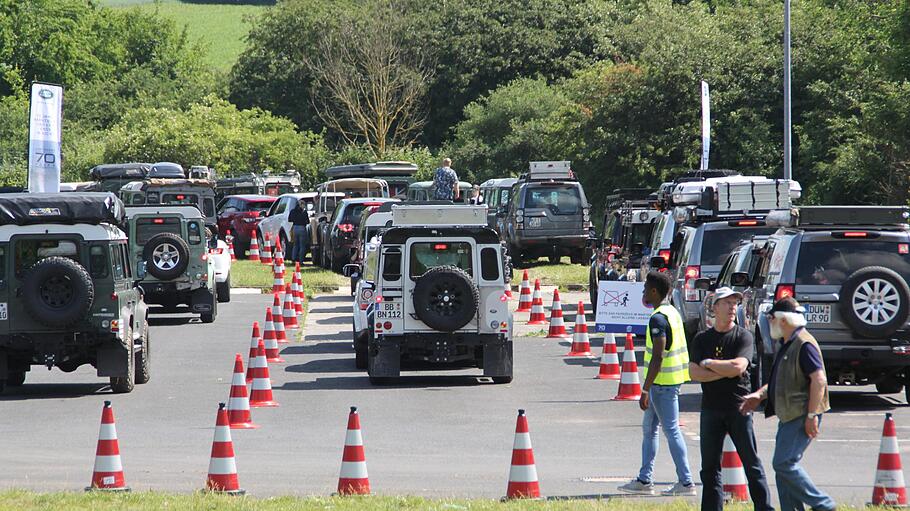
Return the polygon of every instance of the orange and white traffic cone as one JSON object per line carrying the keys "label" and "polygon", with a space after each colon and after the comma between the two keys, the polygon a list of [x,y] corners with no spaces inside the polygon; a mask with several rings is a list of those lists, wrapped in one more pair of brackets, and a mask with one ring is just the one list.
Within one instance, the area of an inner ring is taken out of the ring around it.
{"label": "orange and white traffic cone", "polygon": [[896,427],[891,413],[886,413],[881,441],[872,499],[872,505],[895,506],[907,506],[907,497],[896,431]]}
{"label": "orange and white traffic cone", "polygon": [[627,400],[638,401],[641,397],[641,387],[639,379],[638,369],[633,342],[633,337],[631,333],[627,333],[625,346],[623,354],[621,378],[617,395],[612,400]]}
{"label": "orange and white traffic cone", "polygon": [[732,500],[742,502],[749,502],[748,484],[742,462],[729,435],[725,435],[721,465],[721,479],[725,500]]}
{"label": "orange and white traffic cone", "polygon": [[511,284],[506,284],[505,287],[505,292],[504,290],[505,295],[508,300],[514,300],[514,296],[511,288]]}
{"label": "orange and white traffic cone", "polygon": [[285,290],[284,275],[277,271],[278,265],[276,264],[274,268],[273,275],[273,284],[272,293],[279,294],[284,293]]}
{"label": "orange and white traffic cone", "polygon": [[228,247],[228,252],[232,261],[237,261],[234,249],[233,241],[233,237],[230,230],[226,231],[225,239],[227,243]]}
{"label": "orange and white traffic cone", "polygon": [[360,424],[357,408],[352,406],[349,415],[342,462],[337,490],[339,495],[370,495],[370,484],[368,476]]}
{"label": "orange and white traffic cone", "polygon": [[283,321],[285,330],[298,330],[299,326],[293,298],[293,288],[287,290],[284,295],[283,308],[282,312],[283,316]]}
{"label": "orange and white traffic cone", "polygon": [[[269,363],[281,363],[286,361],[280,355],[279,347],[275,330],[275,325],[282,320],[279,320],[277,323],[274,319],[274,315],[271,308],[267,308],[265,321],[266,327],[262,340],[265,347],[265,352],[266,358]],[[257,357],[258,355],[258,343],[257,345]]]}
{"label": "orange and white traffic cone", "polygon": [[260,261],[260,251],[257,234],[253,233],[251,237],[249,250],[248,251],[248,260],[253,261]]}
{"label": "orange and white traffic cone", "polygon": [[547,338],[566,338],[570,337],[566,331],[558,289],[554,289],[553,299],[551,309],[549,328]]}
{"label": "orange and white traffic cone", "polygon": [[239,483],[234,455],[233,443],[231,438],[228,414],[225,408],[225,403],[221,402],[217,414],[216,423],[206,484],[206,490],[214,492],[236,495],[242,495],[246,492],[239,487]]}
{"label": "orange and white traffic cone", "polygon": [[532,297],[530,284],[527,270],[524,270],[522,280],[520,286],[519,303],[516,312],[530,312],[532,307]]}
{"label": "orange and white traffic cone", "polygon": [[535,284],[531,308],[528,325],[539,325],[547,323],[540,290],[540,284],[539,279],[535,279]]}
{"label": "orange and white traffic cone", "polygon": [[299,271],[295,271],[292,281],[292,285],[294,305],[295,312],[298,316],[303,314],[303,303],[302,296],[303,294],[301,278]]}
{"label": "orange and white traffic cone", "polygon": [[590,349],[590,344],[583,302],[579,300],[578,305],[578,309],[575,322],[575,326],[573,330],[573,341],[569,353],[565,356],[581,356],[588,357],[592,356]]}
{"label": "orange and white traffic cone", "polygon": [[98,440],[91,484],[85,491],[99,490],[110,491],[130,491],[130,487],[126,486],[119,449],[119,445],[111,402],[104,401]]}
{"label": "orange and white traffic cone", "polygon": [[258,355],[255,360],[255,366],[253,369],[253,380],[251,385],[250,402],[250,407],[276,407],[280,404],[275,401],[273,396],[267,360],[266,360],[264,343],[260,342],[258,348]]}
{"label": "orange and white traffic cone", "polygon": [[285,344],[289,343],[286,334],[280,294],[275,293],[272,309],[273,323],[275,333],[275,337],[278,344]]}
{"label": "orange and white traffic cone", "polygon": [[616,347],[615,339],[613,334],[609,333],[605,335],[603,343],[603,350],[600,362],[599,372],[595,379],[603,379],[616,380],[620,379],[621,372]]}
{"label": "orange and white traffic cone", "polygon": [[229,399],[227,408],[230,426],[231,429],[255,429],[260,427],[252,422],[241,353],[237,353],[235,358],[234,369]]}
{"label": "orange and white traffic cone", "polygon": [[269,265],[273,265],[272,251],[272,247],[269,233],[265,233],[264,238],[264,245],[260,260],[262,264]]}
{"label": "orange and white traffic cone", "polygon": [[[253,321],[253,328],[251,336],[251,340],[245,380],[248,385],[252,381],[252,367],[254,360],[258,355],[258,344],[262,339],[260,332],[258,321]],[[271,327],[268,323],[266,327]]]}
{"label": "orange and white traffic cone", "polygon": [[506,495],[506,499],[531,498],[540,498],[540,489],[529,431],[527,418],[523,409],[519,409],[515,433],[509,477]]}

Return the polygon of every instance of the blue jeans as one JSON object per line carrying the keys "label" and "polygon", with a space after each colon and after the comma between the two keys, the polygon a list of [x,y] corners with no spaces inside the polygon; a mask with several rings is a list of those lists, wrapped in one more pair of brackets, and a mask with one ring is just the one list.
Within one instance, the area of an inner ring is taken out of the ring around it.
{"label": "blue jeans", "polygon": [[772,465],[774,469],[780,503],[781,511],[804,510],[803,504],[809,505],[812,509],[821,510],[834,510],[836,506],[835,502],[827,495],[818,490],[805,471],[799,464],[803,454],[810,444],[811,440],[805,432],[805,426],[806,414],[796,419],[786,422],[780,422],[776,436],[776,442]]}
{"label": "blue jeans", "polygon": [[307,234],[308,231],[307,226],[299,225],[293,225],[293,245],[290,256],[292,261],[303,263],[309,244],[309,238]]}
{"label": "blue jeans", "polygon": [[756,511],[774,511],[770,501],[770,493],[761,461],[758,455],[751,414],[743,416],[738,410],[721,411],[702,409],[700,420],[700,442],[702,463],[701,478],[703,487],[701,511],[713,510],[722,511],[724,504],[724,494],[721,480],[723,447],[725,436],[729,434],[741,460],[748,483],[750,495]]}
{"label": "blue jeans", "polygon": [[643,432],[642,451],[642,464],[638,478],[642,482],[652,482],[654,462],[659,447],[658,428],[662,426],[669,445],[669,449],[675,465],[679,482],[685,485],[689,485],[693,482],[687,458],[687,450],[683,435],[679,427],[679,413],[678,400],[680,385],[652,385],[649,393],[650,401],[648,409],[644,413],[642,427]]}

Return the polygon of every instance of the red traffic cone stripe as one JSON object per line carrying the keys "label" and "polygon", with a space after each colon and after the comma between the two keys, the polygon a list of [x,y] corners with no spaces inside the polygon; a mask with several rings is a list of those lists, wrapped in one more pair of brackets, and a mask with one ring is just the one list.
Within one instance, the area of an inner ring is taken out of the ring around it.
{"label": "red traffic cone stripe", "polygon": [[554,289],[553,299],[551,307],[550,323],[547,338],[568,338],[569,336],[566,330],[562,310],[558,289]]}
{"label": "red traffic cone stripe", "polygon": [[250,402],[250,407],[275,407],[280,406],[278,402],[274,401],[268,367],[268,363],[266,359],[264,343],[260,342],[258,348],[258,354],[254,362],[255,366],[253,369],[253,380],[251,385]]}
{"label": "red traffic cone stripe", "polygon": [[519,304],[516,312],[530,312],[532,305],[532,297],[530,284],[527,270],[524,270],[522,280],[520,285]]}
{"label": "red traffic cone stripe", "polygon": [[286,344],[289,342],[286,335],[282,306],[279,293],[275,293],[272,309],[273,323],[275,333],[275,337],[278,344]]}
{"label": "red traffic cone stripe", "polygon": [[535,279],[535,283],[530,314],[529,318],[528,325],[535,325],[546,324],[546,318],[542,300],[539,279]]}
{"label": "red traffic cone stripe", "polygon": [[342,495],[370,495],[370,488],[359,418],[356,407],[351,407],[349,417],[337,492]]}
{"label": "red traffic cone stripe", "polygon": [[641,395],[641,387],[639,379],[637,362],[635,356],[632,333],[626,333],[626,342],[623,354],[622,369],[618,393],[612,400],[631,400],[636,401],[640,399]]}
{"label": "red traffic cone stripe", "polygon": [[566,356],[591,356],[589,336],[588,335],[586,319],[583,302],[579,300],[573,335],[573,340],[570,351]]}
{"label": "red traffic cone stripe", "polygon": [[506,495],[507,499],[526,498],[540,498],[539,484],[526,415],[524,410],[520,409],[518,413],[509,478]]}
{"label": "red traffic cone stripe", "polygon": [[272,248],[269,233],[265,233],[264,241],[264,245],[260,260],[263,264],[270,265],[273,263],[272,254]]}
{"label": "red traffic cone stripe", "polygon": [[249,356],[247,366],[247,371],[245,381],[249,384],[252,380],[251,366],[258,353],[258,343],[263,339],[260,335],[259,324],[256,320],[253,323],[253,329],[251,337]]}
{"label": "red traffic cone stripe", "polygon": [[239,495],[246,493],[239,486],[233,446],[230,431],[228,416],[224,403],[220,403],[217,415],[216,424],[206,485],[207,490]]}
{"label": "red traffic cone stripe", "polygon": [[[266,327],[264,335],[262,340],[265,347],[265,354],[269,363],[281,363],[286,361],[280,355],[278,342],[276,334],[275,327],[281,322],[280,315],[278,321],[275,321],[272,309],[267,308],[265,321]],[[257,344],[257,355],[258,353],[258,342]]]}
{"label": "red traffic cone stripe", "polygon": [[294,307],[297,315],[301,315],[303,311],[303,301],[302,297],[303,293],[301,277],[299,270],[299,263],[297,263],[298,270],[295,271],[292,282],[293,290]]}
{"label": "red traffic cone stripe", "polygon": [[603,350],[600,362],[599,373],[596,378],[599,379],[606,379],[615,380],[620,379],[621,374],[614,335],[609,333],[604,336],[603,346]]}
{"label": "red traffic cone stripe", "polygon": [[248,260],[253,261],[260,261],[260,249],[258,243],[258,236],[254,233],[252,233],[250,243],[250,247],[248,251]]}
{"label": "red traffic cone stripe", "polygon": [[241,353],[237,353],[235,357],[234,369],[230,394],[227,407],[229,423],[231,429],[254,429],[260,427],[252,422]]}
{"label": "red traffic cone stripe", "polygon": [[119,448],[118,440],[112,407],[110,401],[105,401],[103,407],[95,460],[91,484],[86,490],[130,491],[126,485]]}
{"label": "red traffic cone stripe", "polygon": [[725,435],[721,465],[721,476],[723,491],[725,495],[729,495],[732,500],[743,502],[749,501],[748,484],[741,460],[731,439],[728,435]]}
{"label": "red traffic cone stripe", "polygon": [[896,427],[891,413],[886,413],[881,441],[872,499],[872,505],[903,506],[907,505],[907,497],[898,442],[896,434]]}
{"label": "red traffic cone stripe", "polygon": [[285,330],[296,330],[300,328],[297,320],[297,313],[295,309],[293,294],[294,294],[293,289],[294,285],[293,282],[291,286],[286,292],[284,296],[283,308],[282,312],[283,316],[283,321]]}

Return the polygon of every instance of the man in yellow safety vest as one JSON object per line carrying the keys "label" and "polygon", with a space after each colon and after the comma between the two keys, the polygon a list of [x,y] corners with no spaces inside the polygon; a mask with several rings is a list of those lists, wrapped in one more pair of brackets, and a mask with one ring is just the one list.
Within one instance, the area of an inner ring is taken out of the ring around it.
{"label": "man in yellow safety vest", "polygon": [[672,283],[669,273],[651,272],[646,276],[643,299],[653,309],[646,332],[646,348],[644,359],[647,370],[639,406],[644,412],[643,423],[642,464],[637,478],[618,488],[624,492],[649,495],[657,494],[652,481],[654,462],[658,448],[658,427],[663,428],[676,469],[678,480],[673,486],[660,493],[665,496],[696,496],[696,492],[687,458],[687,451],[684,439],[679,427],[679,415],[678,398],[681,385],[689,380],[688,366],[689,358],[683,323],[679,312],[667,302]]}

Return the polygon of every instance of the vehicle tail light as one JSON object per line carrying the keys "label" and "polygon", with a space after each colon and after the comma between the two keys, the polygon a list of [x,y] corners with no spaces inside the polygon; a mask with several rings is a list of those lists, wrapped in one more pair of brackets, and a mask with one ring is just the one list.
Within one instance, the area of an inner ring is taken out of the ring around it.
{"label": "vehicle tail light", "polygon": [[376,329],[382,329],[382,325],[383,326],[381,322],[377,322],[375,326]]}
{"label": "vehicle tail light", "polygon": [[116,292],[112,292],[110,296],[111,300],[117,300],[118,296]]}
{"label": "vehicle tail light", "polygon": [[910,244],[905,244],[903,243],[898,245],[898,248],[899,254],[905,255],[909,253],[910,253]]}
{"label": "vehicle tail light", "polygon": [[433,250],[441,251],[442,250],[446,250],[448,249],[448,245],[446,244],[434,244],[433,246]]}
{"label": "vehicle tail light", "polygon": [[385,323],[384,321],[383,328],[386,330],[390,330],[392,327],[392,323],[388,321],[386,321]]}
{"label": "vehicle tail light", "polygon": [[377,207],[382,205],[382,203],[380,202],[368,202],[364,203],[365,208],[366,207]]}
{"label": "vehicle tail light", "polygon": [[730,221],[727,225],[734,226],[746,227],[753,226],[760,226],[765,225],[765,221],[755,220],[741,220],[737,221]]}
{"label": "vehicle tail light", "polygon": [[507,302],[509,298],[508,297],[504,292],[499,298],[501,302]]}
{"label": "vehicle tail light", "polygon": [[868,237],[868,233],[866,232],[857,232],[847,231],[849,232],[844,232],[843,235],[846,238],[863,238]]}
{"label": "vehicle tail light", "polygon": [[162,218],[157,218],[153,219],[153,224],[164,224],[164,219]]}
{"label": "vehicle tail light", "polygon": [[203,253],[200,259],[203,261],[207,261],[208,259],[208,255],[207,253]]}
{"label": "vehicle tail light", "polygon": [[671,252],[672,251],[664,249],[666,250],[659,250],[658,255],[660,257],[664,259],[665,266],[668,266],[670,262],[671,256]]}
{"label": "vehicle tail light", "polygon": [[589,215],[589,210],[588,208],[584,208],[582,209],[583,215],[583,220],[584,222],[588,222],[590,218]]}
{"label": "vehicle tail light", "polygon": [[696,278],[697,280],[700,276],[700,265],[690,265],[686,267],[684,278],[685,301],[698,301],[700,298],[699,290],[694,287]]}
{"label": "vehicle tail light", "polygon": [[338,225],[338,229],[342,232],[348,233],[353,232],[354,228],[353,224],[347,223],[343,223],[345,224],[340,224]]}
{"label": "vehicle tail light", "polygon": [[383,298],[382,295],[377,295],[376,298],[376,303],[380,303],[383,302]]}
{"label": "vehicle tail light", "polygon": [[111,320],[110,325],[110,331],[113,332],[119,332],[119,320]]}
{"label": "vehicle tail light", "polygon": [[176,194],[176,199],[179,200],[183,200],[185,199],[185,195],[179,194],[177,196]]}
{"label": "vehicle tail light", "polygon": [[790,284],[778,284],[776,288],[775,297],[775,301],[780,300],[784,298],[793,297],[795,296],[795,289],[794,285]]}
{"label": "vehicle tail light", "polygon": [[367,309],[369,305],[366,303],[361,303],[360,305],[359,303],[360,310],[365,310]]}
{"label": "vehicle tail light", "polygon": [[516,223],[520,224],[524,223],[523,222],[524,211],[521,209],[517,209],[515,215],[515,219]]}

